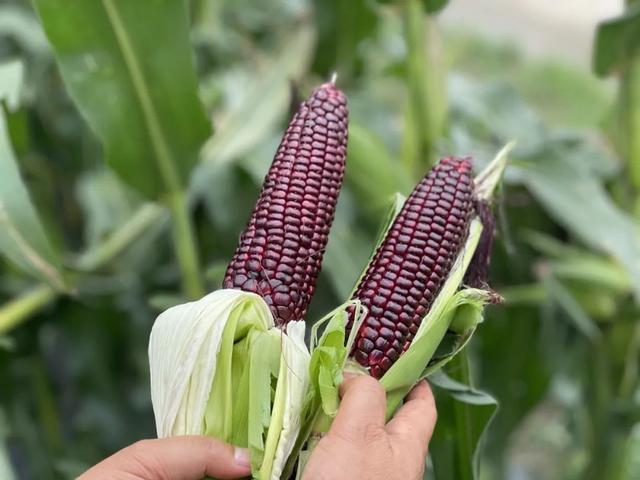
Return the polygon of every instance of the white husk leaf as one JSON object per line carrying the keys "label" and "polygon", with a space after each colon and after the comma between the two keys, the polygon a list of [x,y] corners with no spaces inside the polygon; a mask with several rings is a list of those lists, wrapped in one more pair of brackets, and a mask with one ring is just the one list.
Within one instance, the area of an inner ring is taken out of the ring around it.
{"label": "white husk leaf", "polygon": [[[285,382],[286,391],[282,429],[276,451],[271,476],[273,480],[279,479],[289,456],[294,446],[301,428],[301,411],[304,403],[304,399],[309,386],[309,368],[310,354],[305,343],[305,321],[292,322],[287,325],[287,334],[282,336],[282,359],[278,383]],[[279,407],[275,404],[274,409]]]}
{"label": "white husk leaf", "polygon": [[216,368],[217,357],[224,328],[231,312],[241,301],[252,301],[261,312],[260,318],[266,329],[273,327],[273,319],[268,307],[262,298],[254,294],[237,290],[224,289],[216,291],[197,301],[175,306],[162,313],[156,320],[151,332],[149,348],[151,393],[158,437],[204,433],[203,419],[207,402]]}

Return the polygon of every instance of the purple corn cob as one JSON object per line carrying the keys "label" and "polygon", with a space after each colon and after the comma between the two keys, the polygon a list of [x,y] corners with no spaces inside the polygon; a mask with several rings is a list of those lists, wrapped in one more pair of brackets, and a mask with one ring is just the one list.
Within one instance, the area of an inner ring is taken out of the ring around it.
{"label": "purple corn cob", "polygon": [[360,364],[367,368],[373,377],[380,378],[409,346],[419,327],[422,319],[428,311],[445,281],[458,254],[465,243],[469,225],[474,210],[473,181],[471,174],[471,159],[449,157],[443,159],[420,182],[409,197],[370,264],[353,297],[360,300],[369,311],[359,330],[351,353]]}
{"label": "purple corn cob", "polygon": [[345,95],[330,82],[318,87],[301,106],[289,124],[265,179],[260,195],[245,231],[241,235],[239,245],[224,277],[223,287],[239,289],[260,294],[269,306],[278,325],[303,318],[313,294],[344,174],[347,139],[348,114]]}

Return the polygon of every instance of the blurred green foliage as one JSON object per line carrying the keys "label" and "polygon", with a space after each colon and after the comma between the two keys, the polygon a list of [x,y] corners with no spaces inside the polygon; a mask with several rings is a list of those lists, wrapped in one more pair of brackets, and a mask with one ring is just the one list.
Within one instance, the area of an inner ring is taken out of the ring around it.
{"label": "blurred green foliage", "polygon": [[[307,319],[314,321],[346,298],[368,259],[390,195],[405,193],[439,155],[472,154],[480,168],[509,140],[518,140],[496,207],[500,227],[491,273],[492,286],[505,297],[505,304],[491,308],[470,345],[434,382],[441,409],[428,470],[437,480],[473,478],[632,479],[640,456],[640,228],[635,206],[640,192],[628,176],[640,163],[612,125],[613,91],[592,75],[555,61],[524,61],[518,51],[454,29],[442,32],[432,15],[447,2],[414,0],[399,2],[297,0],[213,0],[126,2],[122,0],[36,0],[37,13],[23,1],[7,0],[0,5],[0,237],[0,333],[0,478],[69,479],[110,453],[138,439],[155,435],[148,386],[147,341],[153,320],[162,308],[181,302],[200,288],[216,289],[256,197],[293,103],[334,71],[350,102],[350,138],[347,174],[316,295]],[[624,18],[606,24],[596,47],[596,71],[606,73],[629,57],[633,7]],[[623,75],[621,91],[627,107],[634,105]],[[628,126],[630,113],[615,120]],[[204,113],[213,125],[211,138]]]}

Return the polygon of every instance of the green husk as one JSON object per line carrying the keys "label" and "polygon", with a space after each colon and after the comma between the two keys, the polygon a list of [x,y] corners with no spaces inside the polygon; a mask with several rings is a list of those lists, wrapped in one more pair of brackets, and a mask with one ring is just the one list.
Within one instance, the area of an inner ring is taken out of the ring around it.
{"label": "green husk", "polygon": [[[358,328],[363,319],[364,309],[358,300],[344,303],[315,324],[311,331],[311,341],[312,351],[309,366],[309,373],[310,383],[301,413],[302,425],[298,438],[284,470],[286,479],[292,473],[294,466],[298,463],[298,476],[303,470],[307,456],[305,451],[301,451],[312,432],[326,431],[322,426],[330,426],[331,420],[336,414],[339,403],[339,387],[343,378],[342,373],[345,367],[348,354],[355,339],[357,328],[353,328],[349,338],[345,338],[345,332],[349,308],[354,310],[354,325]],[[321,327],[325,327],[322,335],[318,340],[318,332]],[[314,442],[313,438],[310,443]]]}
{"label": "green husk", "polygon": [[[410,390],[422,377],[426,367],[435,353],[437,348],[456,316],[465,314],[469,318],[466,306],[471,306],[473,312],[477,310],[481,311],[490,294],[481,290],[469,289],[458,291],[466,271],[475,251],[482,229],[482,225],[478,219],[474,219],[471,224],[467,241],[456,261],[447,280],[421,324],[410,346],[391,367],[380,380],[387,393],[387,417],[390,417]],[[477,322],[481,321],[481,312],[478,318],[475,314],[471,317],[473,329]]]}

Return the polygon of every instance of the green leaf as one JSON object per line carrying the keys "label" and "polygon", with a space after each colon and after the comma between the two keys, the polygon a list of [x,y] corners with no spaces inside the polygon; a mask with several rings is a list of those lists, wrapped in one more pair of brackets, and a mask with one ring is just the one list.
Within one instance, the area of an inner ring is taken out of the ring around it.
{"label": "green leaf", "polygon": [[406,46],[407,92],[403,142],[403,162],[410,172],[420,176],[435,163],[434,148],[445,132],[448,112],[446,89],[445,68],[442,55],[440,34],[434,18],[424,15],[424,10],[420,0],[407,0],[403,5],[403,32]]}
{"label": "green leaf", "polygon": [[[290,81],[299,79],[307,70],[315,41],[314,32],[308,25],[304,25],[291,35],[272,59],[265,59],[264,64],[253,71],[247,84],[241,91],[244,96],[237,98],[231,95],[225,107],[225,113],[219,120],[216,133],[204,146],[202,152],[202,160],[193,178],[192,193],[197,196],[206,196],[209,205],[215,203],[215,193],[211,191],[211,186],[218,174],[225,168],[225,164],[235,161],[250,152],[273,135],[280,127],[282,119],[287,115],[290,98]],[[269,163],[262,161],[258,167],[261,173],[256,177],[263,178],[265,169],[261,168]],[[274,156],[275,151],[269,154]]]}
{"label": "green leaf", "polygon": [[148,197],[154,199],[165,193],[181,191],[197,159],[199,148],[211,131],[197,95],[197,83],[189,40],[188,20],[185,2],[168,0],[152,0],[145,2],[133,2],[125,0],[35,0],[34,4],[56,56],[61,72],[69,93],[81,112],[104,145],[108,162],[123,179]]}
{"label": "green leaf", "polygon": [[[434,391],[438,408],[438,420],[430,446],[430,453],[434,468],[435,477],[439,480],[471,480],[480,478],[480,453],[487,429],[498,408],[498,404],[495,399],[486,393],[456,381],[442,372],[430,376],[430,383],[435,387]],[[465,458],[461,458],[461,450],[457,448],[460,434],[458,427],[460,413],[464,414],[465,438],[467,444],[464,450],[468,452]]]}
{"label": "green leaf", "polygon": [[629,6],[624,14],[616,18],[602,22],[598,27],[596,35],[593,57],[593,67],[596,74],[600,76],[606,76],[621,68],[629,62],[640,48],[640,3],[634,3]]}
{"label": "green leaf", "polygon": [[[426,12],[430,14],[436,13],[443,9],[449,2],[449,0],[422,0],[423,5]],[[396,3],[400,3],[400,0],[378,0],[378,2],[383,4]]]}
{"label": "green leaf", "polygon": [[[239,98],[230,98],[226,106],[224,115],[218,120],[216,134],[206,142],[202,150],[203,170],[211,168],[210,164],[220,164],[234,160],[248,152],[279,128],[282,118],[287,115],[290,98],[290,82],[299,79],[307,70],[315,40],[313,31],[310,26],[304,25],[291,34],[272,58],[267,58],[251,73],[249,82],[242,90],[243,96]],[[194,180],[198,182],[199,174]]]}
{"label": "green leaf", "polygon": [[370,239],[360,226],[356,222],[356,216],[353,198],[349,196],[350,191],[343,191],[339,201],[331,231],[331,235],[323,261],[323,268],[329,279],[338,298],[347,298],[355,286],[360,273],[366,265],[369,259],[372,245]]}
{"label": "green leaf", "polygon": [[376,34],[376,29],[381,22],[375,4],[368,0],[350,0],[346,2],[342,0],[312,0],[311,5],[314,11],[314,18],[319,37],[318,44],[322,46],[314,54],[313,70],[328,77],[332,72],[338,72],[341,78],[349,82],[363,67],[362,46]]}
{"label": "green leaf", "polygon": [[128,188],[106,167],[84,172],[76,184],[75,191],[78,202],[83,210],[85,221],[85,243],[87,247],[94,246],[119,225],[127,220],[141,203],[135,192]]}
{"label": "green leaf", "polygon": [[563,284],[556,279],[553,275],[547,275],[544,279],[550,297],[563,309],[578,331],[579,331],[590,340],[594,341],[600,339],[600,331],[595,323],[584,310]]}
{"label": "green leaf", "polygon": [[378,214],[380,208],[388,198],[392,197],[397,192],[408,192],[412,187],[410,178],[400,164],[388,151],[381,139],[373,133],[352,120],[349,125],[349,136],[347,161],[348,167],[345,174],[345,181],[354,193],[360,208],[364,209],[371,215]]}
{"label": "green leaf", "polygon": [[432,14],[436,13],[443,9],[449,2],[449,0],[423,0],[424,5],[426,13]]}
{"label": "green leaf", "polygon": [[0,253],[27,273],[44,282],[59,291],[67,290],[62,274],[59,255],[53,248],[49,241],[21,177],[7,130],[5,114],[1,109],[1,102],[4,100],[10,108],[16,108],[18,103],[22,78],[22,66],[18,61],[0,65],[0,137]]}
{"label": "green leaf", "polygon": [[523,236],[524,240],[541,253],[552,258],[546,261],[554,275],[562,280],[570,280],[579,282],[585,286],[589,285],[605,289],[611,292],[625,294],[632,290],[631,280],[627,271],[616,261],[572,244],[564,243],[544,233],[533,231],[527,231]]}
{"label": "green leaf", "polygon": [[551,144],[528,157],[526,163],[520,163],[518,170],[525,184],[545,208],[551,216],[589,246],[607,254],[616,259],[628,272],[636,297],[640,299],[640,227],[634,219],[617,207],[610,198],[599,181],[572,158],[564,156],[564,148]]}

